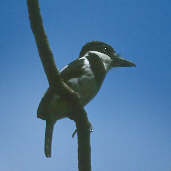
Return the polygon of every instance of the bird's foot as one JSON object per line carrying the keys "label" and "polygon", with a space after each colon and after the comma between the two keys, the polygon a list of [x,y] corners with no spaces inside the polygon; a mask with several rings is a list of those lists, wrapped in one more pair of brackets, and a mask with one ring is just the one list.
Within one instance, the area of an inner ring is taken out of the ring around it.
{"label": "bird's foot", "polygon": [[77,129],[76,128],[72,134],[72,138],[74,138],[75,134],[77,133]]}
{"label": "bird's foot", "polygon": [[[89,123],[89,131],[90,133],[94,132],[94,131],[93,127],[91,123]],[[75,129],[72,135],[72,137],[73,139],[76,134],[77,132],[77,129]]]}

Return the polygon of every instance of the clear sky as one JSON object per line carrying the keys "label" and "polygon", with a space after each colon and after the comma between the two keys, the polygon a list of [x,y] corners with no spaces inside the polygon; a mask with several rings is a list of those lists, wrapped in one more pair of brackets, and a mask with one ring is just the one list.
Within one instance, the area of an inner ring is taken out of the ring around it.
{"label": "clear sky", "polygon": [[[104,41],[114,47],[120,55],[136,63],[137,68],[121,68],[113,69],[108,75],[101,90],[97,96],[86,108],[90,119],[94,127],[95,131],[91,136],[92,152],[92,165],[93,171],[171,171],[171,165],[171,57],[171,0],[88,0],[84,1],[74,0],[49,0],[40,0],[41,8],[46,29],[55,57],[56,63],[59,69],[73,60],[78,57],[79,52],[81,48],[86,42],[94,40]],[[41,98],[48,87],[48,83],[41,64],[33,36],[29,24],[26,2],[26,0],[9,1],[1,0],[0,11],[0,20],[1,24],[0,29],[0,100],[1,113],[0,126],[0,171],[32,171],[36,170],[47,171],[77,171],[77,138],[72,139],[71,135],[75,128],[74,123],[68,119],[60,121],[56,124],[53,141],[53,157],[47,160],[44,155],[44,136],[45,122],[36,118],[36,111]]]}

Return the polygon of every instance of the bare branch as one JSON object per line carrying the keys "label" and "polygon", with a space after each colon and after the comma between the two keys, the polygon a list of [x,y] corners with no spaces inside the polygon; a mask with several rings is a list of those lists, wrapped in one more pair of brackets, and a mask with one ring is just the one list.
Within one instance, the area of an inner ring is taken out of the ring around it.
{"label": "bare branch", "polygon": [[72,109],[72,115],[70,115],[70,119],[74,120],[76,123],[78,135],[78,163],[79,171],[91,171],[91,157],[90,136],[90,122],[88,121],[87,114],[82,105],[80,104],[78,94],[69,87],[64,83],[60,76],[60,74],[57,68],[56,67],[54,59],[53,54],[49,46],[48,40],[46,34],[44,30],[42,19],[40,12],[39,1],[37,0],[27,0],[31,27],[34,34],[39,53],[47,78],[49,82],[50,87],[54,88],[54,92],[56,92],[71,105]]}
{"label": "bare branch", "polygon": [[58,80],[60,79],[58,70],[57,70],[54,59],[53,54],[49,46],[48,40],[46,34],[44,30],[42,19],[40,12],[40,9],[38,0],[28,0],[29,14],[31,27],[34,34],[38,49],[41,60],[46,74],[50,85],[51,86],[55,85]]}

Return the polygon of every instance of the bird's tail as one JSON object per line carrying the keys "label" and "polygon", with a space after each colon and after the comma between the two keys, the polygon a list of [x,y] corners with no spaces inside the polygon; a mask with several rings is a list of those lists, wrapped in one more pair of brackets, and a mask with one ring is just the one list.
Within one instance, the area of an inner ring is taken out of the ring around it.
{"label": "bird's tail", "polygon": [[48,158],[52,157],[51,156],[51,152],[52,140],[54,125],[54,123],[47,120],[46,119],[46,124],[45,139],[45,148],[44,146],[45,150],[44,148],[45,152],[45,156]]}

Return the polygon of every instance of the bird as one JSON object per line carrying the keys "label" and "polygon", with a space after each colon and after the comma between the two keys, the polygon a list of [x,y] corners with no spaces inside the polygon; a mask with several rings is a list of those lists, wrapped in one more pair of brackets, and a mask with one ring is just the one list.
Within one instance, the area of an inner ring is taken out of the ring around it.
{"label": "bird", "polygon": [[[120,55],[108,44],[104,42],[98,41],[92,41],[87,43],[83,46],[81,50],[78,58],[66,66],[60,71],[60,75],[63,81],[79,95],[80,104],[85,107],[98,93],[107,74],[112,68],[121,67],[135,67],[136,65],[132,62],[120,57]],[[37,112],[37,117],[43,120],[46,120],[45,141],[45,145],[44,149],[46,157],[51,157],[51,151],[53,131],[55,123],[59,120],[68,117],[71,112],[71,107],[50,87],[49,87],[41,100]]]}

